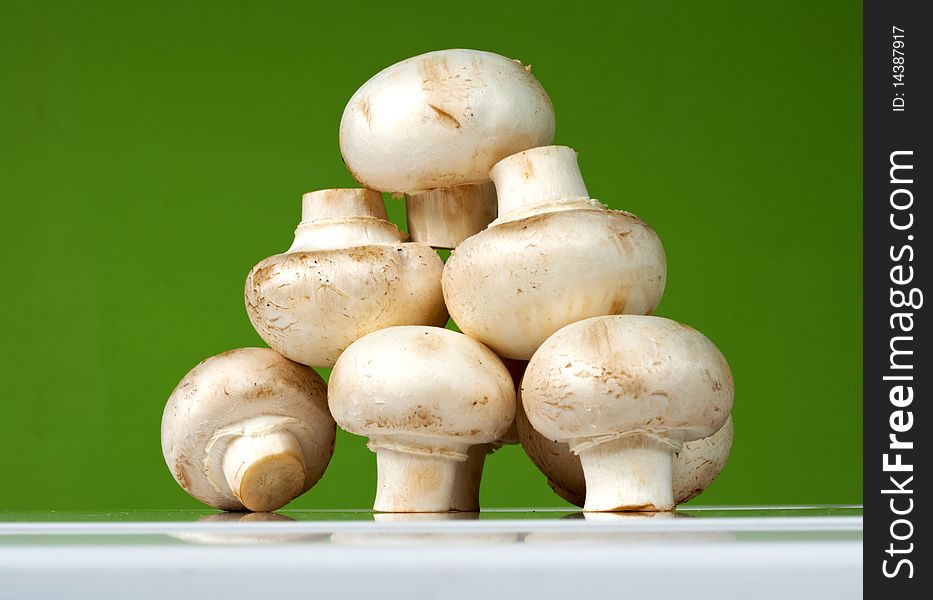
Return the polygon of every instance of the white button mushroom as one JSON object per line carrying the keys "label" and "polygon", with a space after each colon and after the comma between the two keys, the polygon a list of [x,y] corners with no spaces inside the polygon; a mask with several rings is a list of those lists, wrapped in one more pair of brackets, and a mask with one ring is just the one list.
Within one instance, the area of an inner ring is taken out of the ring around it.
{"label": "white button mushroom", "polygon": [[525,151],[502,160],[491,171],[499,196],[499,216],[486,230],[462,242],[448,259],[443,276],[444,296],[451,316],[464,333],[481,341],[503,357],[527,360],[547,337],[568,323],[599,315],[651,313],[661,299],[666,279],[666,258],[659,238],[647,224],[627,212],[609,210],[589,197],[576,162],[576,153],[568,147],[550,146]]}
{"label": "white button mushroom", "polygon": [[369,448],[377,454],[378,479],[374,510],[381,512],[445,512],[451,510],[473,509],[476,500],[459,497],[472,479],[466,471],[469,447],[494,442],[507,432],[514,418],[515,392],[509,373],[498,357],[483,345],[459,333],[441,328],[410,326],[388,328],[365,336],[348,347],[334,366],[329,382],[329,406],[336,421],[345,431],[369,437]]}
{"label": "white button mushroom", "polygon": [[581,459],[586,481],[585,511],[641,510],[670,510],[674,507],[673,480],[673,456],[685,442],[708,437],[723,427],[731,412],[733,400],[733,381],[728,365],[719,350],[698,331],[665,318],[623,315],[591,318],[564,327],[548,339],[533,356],[522,380],[521,399],[530,424],[548,438],[566,443]]}
{"label": "white button mushroom", "polygon": [[273,511],[281,507],[313,486],[324,473],[333,452],[336,425],[327,408],[325,382],[313,369],[293,362],[268,349],[246,348],[231,351],[206,359],[189,372],[172,393],[164,410],[161,433],[163,455],[174,478],[189,494],[208,505],[225,510]]}
{"label": "white button mushroom", "polygon": [[302,221],[296,231],[294,242],[286,253],[266,258],[253,267],[245,282],[245,303],[251,323],[269,346],[286,357],[304,364],[319,367],[330,367],[349,344],[368,333],[395,325],[443,325],[448,320],[440,285],[443,262],[429,246],[419,243],[404,243],[405,235],[387,220],[381,193],[366,189],[329,189],[304,194],[302,201]]}
{"label": "white button mushroom", "polygon": [[[540,471],[546,476],[548,484],[557,495],[572,504],[583,507],[585,502],[586,490],[583,468],[579,457],[572,453],[568,444],[548,439],[531,426],[521,407],[521,402],[516,402],[516,423],[521,444],[526,454]],[[722,428],[711,436],[702,439],[684,443],[680,451],[674,454],[672,477],[672,491],[675,504],[684,503],[700,494],[718,477],[725,465],[731,449],[734,433],[733,421],[731,416]]]}
{"label": "white button mushroom", "polygon": [[552,103],[535,77],[520,63],[492,53],[461,48],[427,53],[393,64],[370,79],[354,94],[345,108],[340,125],[340,148],[350,173],[366,187],[387,192],[408,194],[408,223],[412,239],[438,247],[453,248],[463,239],[479,231],[495,217],[495,193],[488,183],[490,168],[501,159],[522,150],[551,143],[556,128]]}

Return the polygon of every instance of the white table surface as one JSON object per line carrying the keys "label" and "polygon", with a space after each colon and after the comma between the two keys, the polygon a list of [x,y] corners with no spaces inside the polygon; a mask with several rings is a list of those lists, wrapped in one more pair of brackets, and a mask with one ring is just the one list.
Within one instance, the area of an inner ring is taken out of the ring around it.
{"label": "white table surface", "polygon": [[286,512],[276,516],[197,512],[67,513],[0,513],[0,598],[260,598],[406,598],[624,598],[715,599],[734,598],[857,598],[862,596],[862,519],[860,507],[805,507],[690,508],[675,514],[644,516],[574,513],[567,510],[504,511],[443,515],[374,515],[364,511]]}

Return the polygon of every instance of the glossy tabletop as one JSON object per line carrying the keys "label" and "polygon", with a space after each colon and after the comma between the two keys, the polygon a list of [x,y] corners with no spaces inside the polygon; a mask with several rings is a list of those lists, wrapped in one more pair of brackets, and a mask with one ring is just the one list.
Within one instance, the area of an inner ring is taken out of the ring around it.
{"label": "glossy tabletop", "polygon": [[661,598],[848,598],[861,596],[862,550],[862,509],[856,506],[804,507],[686,508],[674,513],[640,514],[579,513],[561,509],[510,510],[441,514],[374,514],[368,511],[285,511],[273,514],[144,511],[97,513],[0,513],[0,598],[105,597],[162,598],[289,596],[305,598],[478,598],[497,596],[564,598],[571,596]]}

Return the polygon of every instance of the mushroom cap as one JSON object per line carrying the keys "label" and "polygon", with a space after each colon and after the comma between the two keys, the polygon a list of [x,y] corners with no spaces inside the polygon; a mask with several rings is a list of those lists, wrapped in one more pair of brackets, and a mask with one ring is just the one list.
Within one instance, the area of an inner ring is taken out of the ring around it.
{"label": "mushroom cap", "polygon": [[634,433],[655,434],[674,441],[684,442],[707,437],[722,428],[732,409],[734,385],[728,365],[716,346],[698,331],[669,319],[653,316],[619,315],[592,318],[566,326],[546,340],[530,360],[521,385],[521,397],[526,415],[535,429],[550,439],[576,444]]}
{"label": "mushroom cap", "polygon": [[502,158],[525,149],[551,143],[555,130],[555,117],[551,101],[537,80],[521,63],[490,52],[464,49],[452,49],[426,53],[397,63],[376,74],[352,95],[340,122],[340,148],[347,167],[357,180],[370,188],[382,191],[410,193],[488,181],[490,168]]}
{"label": "mushroom cap", "polygon": [[443,293],[451,316],[462,331],[487,345],[503,357],[528,360],[545,339],[563,326],[591,317],[623,313],[644,314],[654,310],[662,296],[666,280],[666,259],[660,239],[645,222],[627,212],[580,208],[544,213],[495,225],[461,243],[450,256],[443,271]]}
{"label": "mushroom cap", "polygon": [[350,345],[337,361],[330,377],[328,390],[330,410],[339,425],[351,433],[371,437],[399,436],[409,440],[423,440],[424,446],[456,448],[495,441],[507,432],[514,418],[515,392],[508,370],[493,352],[478,342],[460,333],[436,327],[404,326],[384,329],[365,336]]}
{"label": "mushroom cap", "polygon": [[549,485],[556,494],[572,504],[582,507],[585,502],[585,492],[586,488],[583,468],[580,459],[571,452],[568,444],[550,440],[535,430],[529,422],[519,399],[516,405],[516,427],[520,443],[526,454],[540,471],[546,476]]}
{"label": "mushroom cap", "polygon": [[723,469],[731,451],[734,437],[734,423],[731,414],[723,427],[711,436],[690,442],[685,442],[680,452],[675,454],[673,465],[673,493],[676,503],[683,503],[699,495],[716,479]]}
{"label": "mushroom cap", "polygon": [[188,373],[173,391],[164,410],[161,429],[163,455],[174,478],[189,494],[206,504],[225,510],[244,510],[244,506],[230,488],[224,476],[222,464],[226,444],[233,436],[258,418],[272,418],[293,435],[301,448],[306,470],[306,477],[301,493],[313,486],[323,474],[333,453],[336,428],[327,408],[325,382],[313,369],[288,360],[270,349],[244,348],[229,351],[204,360]]}
{"label": "mushroom cap", "polygon": [[[585,504],[586,486],[583,468],[579,457],[572,453],[568,444],[548,439],[532,428],[518,401],[516,413],[516,420],[519,438],[525,452],[535,465],[546,477],[549,485],[557,495],[574,505],[581,507]],[[672,490],[675,503],[679,504],[694,498],[707,488],[722,471],[730,454],[734,433],[733,421],[731,415],[720,430],[708,437],[684,443],[680,451],[674,454],[672,476]]]}
{"label": "mushroom cap", "polygon": [[281,254],[267,258],[255,265],[247,277],[244,296],[249,319],[258,333],[269,346],[286,357],[303,364],[321,367],[332,367],[338,357],[351,343],[369,333],[391,326],[412,324],[443,325],[448,319],[440,282],[444,262],[428,245],[417,243],[394,243]]}

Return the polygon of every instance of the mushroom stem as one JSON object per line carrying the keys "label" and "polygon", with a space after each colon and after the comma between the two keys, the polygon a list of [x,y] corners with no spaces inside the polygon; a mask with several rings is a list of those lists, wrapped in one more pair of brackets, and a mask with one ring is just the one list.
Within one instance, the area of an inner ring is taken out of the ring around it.
{"label": "mushroom stem", "polygon": [[486,456],[501,447],[501,443],[496,442],[488,444],[478,444],[470,447],[467,453],[467,459],[459,471],[453,494],[452,509],[458,511],[475,512],[480,510],[479,493]]}
{"label": "mushroom stem", "polygon": [[227,482],[234,494],[249,511],[266,512],[279,508],[303,491],[307,473],[302,450],[295,436],[287,431],[274,431],[253,435],[242,435],[235,438],[227,445],[223,458],[223,471]]}
{"label": "mushroom stem", "polygon": [[302,219],[295,233],[295,238],[287,253],[306,252],[325,249],[338,249],[372,244],[395,243],[404,241],[404,236],[395,225],[388,221],[381,193],[364,188],[335,188],[305,193],[302,197]]}
{"label": "mushroom stem", "polygon": [[655,435],[634,434],[573,450],[580,456],[586,482],[586,495],[584,511],[663,511],[672,510],[674,506],[672,489],[673,457],[673,448],[671,444],[659,439]]}
{"label": "mushroom stem", "polygon": [[465,239],[481,231],[496,217],[497,203],[495,185],[489,182],[478,184],[434,189],[421,193],[408,195],[406,202],[406,210],[409,235],[413,241],[425,243],[436,248],[454,248]]}
{"label": "mushroom stem", "polygon": [[577,152],[567,146],[544,146],[517,153],[498,162],[492,169],[490,175],[495,185],[498,198],[498,224],[542,213],[577,208],[603,208],[602,204],[590,198],[577,162]]}
{"label": "mushroom stem", "polygon": [[415,453],[393,448],[377,447],[377,490],[374,505],[374,512],[446,512],[454,509],[453,502],[458,480],[462,478],[466,462],[456,456],[433,453]]}

